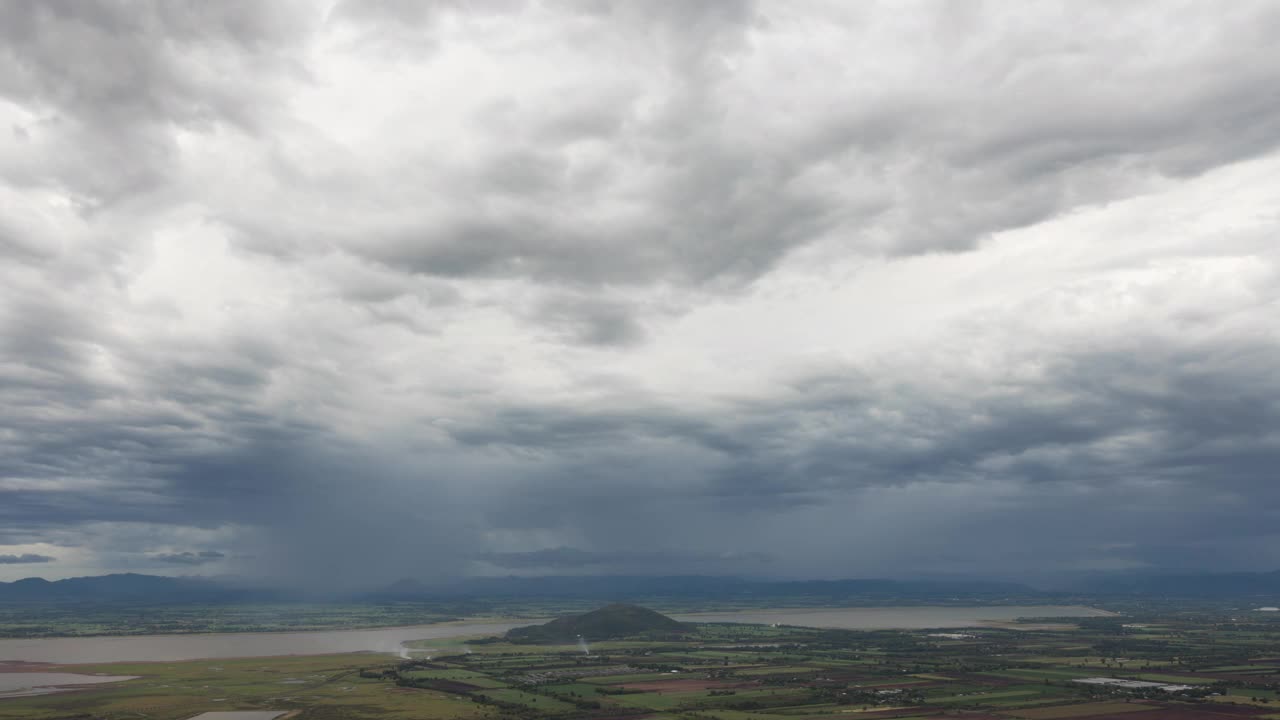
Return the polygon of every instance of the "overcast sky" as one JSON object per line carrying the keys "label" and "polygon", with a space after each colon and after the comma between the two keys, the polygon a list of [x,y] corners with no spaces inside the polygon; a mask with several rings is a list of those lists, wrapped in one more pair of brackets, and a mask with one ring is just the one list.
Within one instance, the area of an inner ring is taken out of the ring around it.
{"label": "overcast sky", "polygon": [[1280,2],[590,2],[345,0],[341,3],[9,0],[0,16],[0,580],[120,571],[250,575],[303,583],[361,584],[504,573],[719,573],[772,577],[1019,575],[1129,568],[1280,568],[1280,14]]}

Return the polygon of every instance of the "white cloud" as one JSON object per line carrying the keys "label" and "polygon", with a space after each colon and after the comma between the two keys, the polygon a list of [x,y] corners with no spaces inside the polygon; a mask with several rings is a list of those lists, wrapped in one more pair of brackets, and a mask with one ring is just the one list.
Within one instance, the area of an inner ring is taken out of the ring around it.
{"label": "white cloud", "polygon": [[[456,548],[509,554],[522,537],[572,557],[690,548],[691,557],[773,557],[793,574],[940,570],[926,555],[941,544],[992,559],[973,568],[1163,563],[1175,528],[1205,506],[1253,492],[1245,518],[1215,530],[1209,511],[1187,541],[1209,548],[1261,544],[1278,502],[1267,484],[1277,450],[1275,390],[1279,154],[1274,95],[1262,91],[1280,62],[1269,32],[1280,18],[1272,5],[1190,3],[1177,14],[1143,5],[786,4],[559,4],[302,6],[284,11],[247,3],[213,11],[154,4],[131,12],[106,1],[72,11],[19,2],[0,11],[10,37],[0,70],[0,370],[0,542],[105,548],[57,563],[58,571],[154,567],[156,558],[218,551],[268,573],[343,565],[361,580],[467,569]],[[1085,501],[1118,503],[1157,485],[1173,498],[1143,524],[1117,510],[1076,528],[1063,520]],[[1023,516],[1061,533],[1062,543],[1002,554],[1009,535],[977,531]],[[122,86],[93,67],[127,67],[138,82]],[[878,545],[878,556],[840,554],[851,542]],[[906,542],[899,530],[916,522],[936,529]]]}

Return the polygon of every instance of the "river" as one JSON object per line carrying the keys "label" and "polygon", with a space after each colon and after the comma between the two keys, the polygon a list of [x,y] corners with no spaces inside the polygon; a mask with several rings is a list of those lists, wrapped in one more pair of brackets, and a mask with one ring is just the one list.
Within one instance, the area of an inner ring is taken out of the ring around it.
{"label": "river", "polygon": [[398,653],[403,641],[497,634],[532,621],[518,622],[452,623],[359,630],[342,630],[299,632],[202,634],[0,639],[0,661],[67,664],[143,661],[170,661],[211,658],[254,657],[288,655],[314,655],[365,651]]}
{"label": "river", "polygon": [[[464,636],[501,634],[514,627],[530,624],[539,620],[511,622],[466,622],[360,630],[340,630],[284,633],[247,633],[0,639],[0,661],[65,664],[189,660],[193,659],[327,654],[365,651],[399,653],[403,643],[414,640],[454,638]],[[974,627],[1026,617],[1091,617],[1111,614],[1104,611],[1078,606],[996,606],[982,607],[821,608],[814,609],[758,610],[673,615],[676,619],[688,621],[781,624],[850,629],[909,629]]]}

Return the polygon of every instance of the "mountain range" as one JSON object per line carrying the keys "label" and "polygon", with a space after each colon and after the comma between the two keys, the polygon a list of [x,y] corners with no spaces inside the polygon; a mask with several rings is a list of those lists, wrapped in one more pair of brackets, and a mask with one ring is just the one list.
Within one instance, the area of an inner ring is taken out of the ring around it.
{"label": "mountain range", "polygon": [[[407,579],[373,591],[323,595],[318,598],[363,601],[461,600],[471,598],[573,598],[609,601],[659,597],[725,601],[738,600],[799,599],[818,603],[865,602],[978,602],[1058,601],[1084,596],[1199,598],[1280,598],[1280,571],[1255,573],[1111,573],[1080,577],[1052,592],[1017,583],[979,580],[904,580],[870,579],[775,581],[712,576],[567,576],[473,578],[445,585],[430,585]],[[157,576],[131,573],[73,578],[53,581],[33,577],[0,584],[0,602],[141,602],[170,603],[265,602],[317,598],[316,593],[303,594],[225,578]]]}

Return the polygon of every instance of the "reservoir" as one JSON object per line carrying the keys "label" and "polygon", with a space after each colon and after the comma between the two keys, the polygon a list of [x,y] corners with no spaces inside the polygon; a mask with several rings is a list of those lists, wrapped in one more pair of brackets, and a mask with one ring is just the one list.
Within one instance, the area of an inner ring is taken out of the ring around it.
{"label": "reservoir", "polygon": [[[536,619],[505,622],[466,622],[360,630],[341,630],[286,633],[248,633],[0,639],[0,661],[65,664],[188,660],[192,659],[326,654],[367,651],[399,654],[403,642],[411,641],[501,634],[512,628],[543,621]],[[992,606],[984,607],[877,607],[756,610],[672,615],[678,620],[698,622],[728,622],[795,625],[815,627],[870,630],[979,627],[1029,617],[1094,617],[1112,615],[1105,611],[1079,606]]]}

